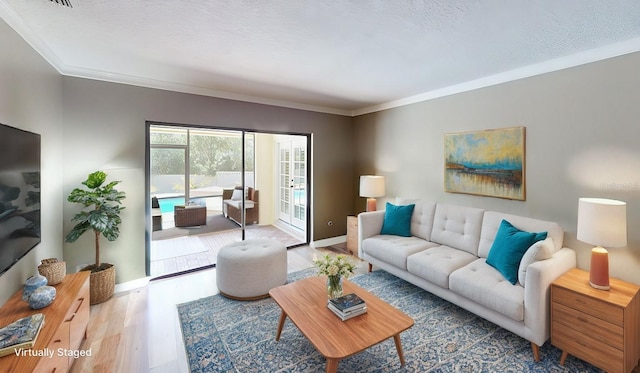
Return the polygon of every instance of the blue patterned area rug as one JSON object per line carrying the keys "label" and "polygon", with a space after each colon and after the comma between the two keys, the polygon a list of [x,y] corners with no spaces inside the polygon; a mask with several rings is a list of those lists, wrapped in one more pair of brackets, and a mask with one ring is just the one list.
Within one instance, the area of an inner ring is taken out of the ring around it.
{"label": "blue patterned area rug", "polygon": [[[547,343],[540,349],[541,362],[534,362],[529,342],[479,317],[383,271],[374,272],[353,277],[352,281],[403,311],[415,320],[415,325],[401,335],[406,364],[401,368],[393,340],[389,340],[341,361],[338,368],[338,372],[601,372],[590,365],[569,355],[564,366],[559,365],[561,351]],[[177,305],[186,351],[191,372],[257,372],[325,372],[325,360],[288,319],[279,342],[274,340],[281,309],[269,298],[257,301],[233,301],[218,294],[213,296]],[[314,275],[314,268],[289,274],[290,282]]]}

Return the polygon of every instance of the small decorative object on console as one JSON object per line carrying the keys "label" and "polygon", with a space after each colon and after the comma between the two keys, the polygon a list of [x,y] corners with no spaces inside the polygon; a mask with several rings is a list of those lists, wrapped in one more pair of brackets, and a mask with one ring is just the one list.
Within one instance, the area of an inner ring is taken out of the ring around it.
{"label": "small decorative object on console", "polygon": [[38,274],[30,277],[25,281],[22,298],[23,301],[28,302],[31,295],[35,290],[43,286],[47,285],[47,281],[46,277]]}
{"label": "small decorative object on console", "polygon": [[46,307],[52,303],[56,296],[56,288],[49,286],[42,286],[34,291],[29,298],[29,306],[33,309],[40,309]]}
{"label": "small decorative object on console", "polygon": [[351,273],[352,275],[356,266],[352,263],[343,255],[331,256],[327,254],[319,259],[314,257],[314,264],[318,269],[318,275],[327,275],[327,290],[329,299],[336,298],[342,296],[342,278],[348,278]]}
{"label": "small decorative object on console", "polygon": [[14,350],[20,348],[27,349],[33,347],[44,322],[44,315],[41,313],[37,313],[20,319],[0,329],[0,357],[6,355],[15,353]]}
{"label": "small decorative object on console", "polygon": [[43,259],[38,267],[38,271],[42,276],[46,277],[48,285],[56,285],[60,283],[64,278],[66,274],[66,264],[64,261],[60,261],[56,258],[50,258],[48,259]]}

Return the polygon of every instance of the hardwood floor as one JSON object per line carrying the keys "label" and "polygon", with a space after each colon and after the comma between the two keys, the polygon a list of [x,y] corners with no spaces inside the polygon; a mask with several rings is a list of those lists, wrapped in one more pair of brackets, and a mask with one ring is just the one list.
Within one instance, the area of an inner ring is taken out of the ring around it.
{"label": "hardwood floor", "polygon": [[[91,356],[81,357],[76,360],[70,372],[78,373],[91,371],[96,372],[141,372],[164,373],[189,372],[181,333],[176,305],[218,293],[215,283],[215,269],[210,269],[166,279],[152,281],[145,287],[117,294],[111,299],[104,303],[92,306],[87,336],[80,349],[90,351]],[[314,254],[325,251],[306,246],[288,250],[288,271],[292,272],[311,267]],[[357,266],[356,273],[366,273],[367,263],[352,257]]]}

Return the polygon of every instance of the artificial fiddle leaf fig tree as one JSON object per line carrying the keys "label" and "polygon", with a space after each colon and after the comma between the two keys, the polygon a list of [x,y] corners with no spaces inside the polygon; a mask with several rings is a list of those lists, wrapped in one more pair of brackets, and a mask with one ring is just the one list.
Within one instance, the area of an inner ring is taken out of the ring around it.
{"label": "artificial fiddle leaf fig tree", "polygon": [[[120,234],[119,227],[121,220],[120,214],[123,209],[122,200],[126,197],[124,192],[118,190],[114,188],[121,181],[113,181],[106,184],[107,174],[101,171],[97,171],[88,175],[88,179],[82,182],[85,188],[75,188],[66,199],[70,202],[82,204],[85,209],[75,215],[71,222],[78,222],[66,236],[66,242],[74,242],[85,233],[89,231],[93,234],[95,245],[95,263],[84,268],[83,270],[91,270],[91,304],[96,304],[104,301],[112,296],[115,286],[115,269],[112,264],[100,262],[100,235],[104,236],[108,241],[115,241]],[[98,279],[97,273],[107,272],[107,279]],[[94,294],[94,288],[99,294]]]}

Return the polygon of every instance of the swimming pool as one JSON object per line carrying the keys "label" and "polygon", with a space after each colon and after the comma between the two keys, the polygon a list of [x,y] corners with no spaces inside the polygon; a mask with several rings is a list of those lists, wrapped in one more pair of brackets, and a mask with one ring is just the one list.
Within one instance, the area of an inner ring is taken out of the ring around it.
{"label": "swimming pool", "polygon": [[163,213],[173,212],[176,205],[184,205],[185,201],[184,197],[174,197],[172,198],[163,198],[158,200],[162,214]]}
{"label": "swimming pool", "polygon": [[[184,205],[185,201],[184,197],[172,197],[168,198],[159,198],[158,202],[160,206],[161,213],[173,213],[175,205]],[[193,204],[206,206],[208,202],[206,202],[208,198],[216,198],[214,197],[203,197],[199,198],[191,198],[189,203]]]}

